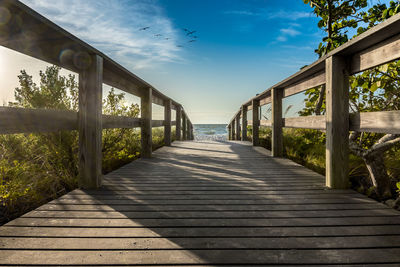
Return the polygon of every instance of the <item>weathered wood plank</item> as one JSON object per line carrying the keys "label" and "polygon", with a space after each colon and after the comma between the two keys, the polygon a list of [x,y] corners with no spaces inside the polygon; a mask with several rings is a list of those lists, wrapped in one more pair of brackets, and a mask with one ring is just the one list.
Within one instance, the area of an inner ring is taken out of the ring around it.
{"label": "weathered wood plank", "polygon": [[371,47],[364,50],[353,55],[350,62],[350,73],[353,74],[390,62],[400,58],[400,34],[398,34],[382,42],[376,44]]}
{"label": "weathered wood plank", "polygon": [[272,104],[271,105],[272,109],[271,114],[272,112],[271,126],[272,128],[271,153],[273,157],[283,157],[283,137],[282,120],[283,116],[282,111],[282,106],[283,90],[278,88],[272,88],[271,93],[271,100]]}
{"label": "weathered wood plank", "polygon": [[235,135],[235,140],[241,140],[241,132],[240,117],[240,113],[238,113],[235,118],[235,127],[236,127],[235,131],[236,137]]}
{"label": "weathered wood plank", "polygon": [[[89,65],[84,67],[79,74],[79,132],[79,177],[78,179],[79,187],[84,188],[98,188],[101,184],[101,180],[102,174],[101,170],[102,154],[102,96],[103,58],[97,55],[94,55],[89,58]],[[82,64],[87,64],[87,62],[83,62]]]}
{"label": "weathered wood plank", "polygon": [[260,120],[260,126],[271,127],[272,127],[272,121],[270,120]]}
{"label": "weathered wood plank", "polygon": [[348,142],[349,128],[349,80],[348,67],[344,57],[333,56],[326,59],[326,186],[333,188],[340,189],[349,187],[348,168],[349,140]]}
{"label": "weathered wood plank", "polygon": [[103,129],[116,128],[132,128],[141,127],[142,121],[140,118],[135,118],[123,116],[103,115],[102,116],[102,127]]}
{"label": "weathered wood plank", "polygon": [[350,130],[354,131],[367,132],[389,133],[394,134],[400,134],[400,111],[382,111],[380,112],[365,112],[353,114],[350,114]]}
{"label": "weathered wood plank", "polygon": [[142,121],[141,134],[141,157],[148,158],[150,158],[152,154],[152,88],[147,88],[146,92],[143,93],[141,97],[141,117]]}
{"label": "weathered wood plank", "polygon": [[246,141],[247,139],[247,108],[246,106],[242,106],[241,112],[242,122],[242,130],[241,139],[242,141]]}
{"label": "weathered wood plank", "polygon": [[164,104],[164,142],[166,146],[170,146],[172,141],[171,130],[171,124],[172,126],[171,119],[171,108],[172,104],[171,100],[166,100]]}
{"label": "weathered wood plank", "polygon": [[3,238],[0,242],[1,249],[30,249],[39,250],[44,249],[83,250],[87,249],[96,250],[152,250],[171,249],[182,250],[182,248],[189,249],[243,249],[247,250],[270,249],[322,249],[353,248],[357,249],[362,248],[391,248],[400,246],[400,235],[386,236],[383,242],[381,236],[345,237],[302,237],[268,238],[264,237],[256,238],[243,237],[239,238],[235,237],[224,237],[220,238],[216,237],[180,238],[173,237],[165,238],[81,238],[77,237],[71,238],[47,238],[21,237]]}
{"label": "weathered wood plank", "polygon": [[182,108],[181,106],[177,106],[176,113],[176,140],[178,141],[182,139],[181,131],[182,123]]}
{"label": "weathered wood plank", "polygon": [[160,127],[165,126],[165,124],[164,120],[152,120],[151,123],[151,127]]}
{"label": "weathered wood plank", "polygon": [[396,225],[386,225],[380,226],[372,225],[362,226],[358,225],[356,226],[337,226],[293,227],[243,227],[239,228],[229,227],[214,227],[206,228],[200,227],[162,228],[154,229],[155,231],[145,227],[131,228],[106,228],[102,227],[96,228],[74,227],[75,228],[61,227],[17,227],[9,226],[0,228],[0,237],[109,237],[166,237],[240,237],[333,237],[360,236],[364,237],[375,236],[396,235],[400,235],[400,228]]}
{"label": "weathered wood plank", "polygon": [[325,130],[326,128],[326,122],[325,115],[321,115],[319,116],[304,116],[289,118],[284,118],[282,119],[283,127],[294,128],[301,128],[310,129]]}
{"label": "weathered wood plank", "polygon": [[11,107],[0,107],[0,134],[30,133],[31,132],[50,132],[62,130],[78,130],[78,113],[73,111],[45,109],[30,109]]}
{"label": "weathered wood plank", "polygon": [[320,85],[325,84],[325,71],[319,72],[314,74],[306,78],[305,78],[298,82],[292,85],[285,87],[283,93],[283,97],[287,97],[307,90],[316,87]]}
{"label": "weathered wood plank", "polygon": [[338,249],[323,250],[319,249],[313,250],[302,249],[294,250],[199,250],[191,250],[190,253],[184,250],[155,250],[150,253],[147,251],[122,250],[112,251],[103,250],[95,251],[54,251],[6,250],[0,251],[0,257],[4,259],[3,264],[9,264],[15,262],[20,262],[20,264],[63,264],[65,263],[77,265],[88,264],[106,264],[135,265],[139,263],[142,265],[157,264],[238,264],[263,264],[267,265],[272,264],[298,264],[300,261],[305,264],[332,264],[371,263],[379,264],[383,262],[388,263],[396,263],[400,262],[400,248],[395,248],[368,249]]}

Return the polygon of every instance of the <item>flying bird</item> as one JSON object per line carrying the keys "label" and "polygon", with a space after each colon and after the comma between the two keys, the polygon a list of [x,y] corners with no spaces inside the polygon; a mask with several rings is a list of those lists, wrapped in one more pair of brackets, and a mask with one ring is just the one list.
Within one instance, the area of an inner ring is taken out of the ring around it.
{"label": "flying bird", "polygon": [[161,37],[163,35],[161,34],[156,34],[153,36],[157,37]]}
{"label": "flying bird", "polygon": [[198,31],[191,31],[186,28],[182,29],[185,31],[187,36],[194,34],[194,33]]}
{"label": "flying bird", "polygon": [[196,32],[198,31],[189,31],[186,33],[187,36],[191,35]]}
{"label": "flying bird", "polygon": [[151,27],[144,27],[139,29],[140,31],[144,31],[150,28]]}
{"label": "flying bird", "polygon": [[192,38],[197,39],[199,37],[197,36],[191,36]]}
{"label": "flying bird", "polygon": [[195,40],[189,40],[191,41],[187,41],[190,43],[197,41]]}
{"label": "flying bird", "polygon": [[169,40],[171,38],[164,38],[165,40]]}
{"label": "flying bird", "polygon": [[180,48],[184,47],[182,45],[177,45],[176,47]]}

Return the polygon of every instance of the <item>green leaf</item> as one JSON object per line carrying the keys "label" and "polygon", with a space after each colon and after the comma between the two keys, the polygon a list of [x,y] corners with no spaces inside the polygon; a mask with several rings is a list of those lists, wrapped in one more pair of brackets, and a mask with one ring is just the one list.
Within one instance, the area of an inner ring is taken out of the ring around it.
{"label": "green leaf", "polygon": [[377,83],[373,83],[370,88],[369,90],[373,92],[375,92],[378,88],[378,84]]}

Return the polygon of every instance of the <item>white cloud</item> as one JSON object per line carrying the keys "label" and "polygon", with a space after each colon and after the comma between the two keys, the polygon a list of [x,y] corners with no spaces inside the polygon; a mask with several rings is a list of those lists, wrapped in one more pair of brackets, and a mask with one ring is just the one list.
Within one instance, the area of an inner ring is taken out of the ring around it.
{"label": "white cloud", "polygon": [[296,36],[302,33],[300,33],[300,32],[294,29],[290,28],[282,28],[284,29],[280,29],[280,32],[285,35],[288,35],[294,37],[292,36]]}
{"label": "white cloud", "polygon": [[[130,1],[122,0],[106,1],[108,0],[59,0],[55,1],[37,0],[23,0],[23,2],[55,23],[124,65],[134,69],[145,68],[149,68],[162,62],[173,62],[181,60],[178,54],[180,49],[176,46],[178,39],[177,31],[173,27],[172,23],[155,1],[149,0]],[[139,30],[144,27],[150,27],[147,31]],[[161,34],[161,37],[156,37],[155,34]],[[166,41],[165,38],[171,38]]]}
{"label": "white cloud", "polygon": [[311,13],[309,12],[290,11],[282,10],[260,9],[262,10],[255,12],[247,10],[230,10],[223,12],[224,14],[233,15],[252,16],[260,18],[264,20],[279,19],[289,20],[293,21],[298,20],[303,18],[307,18],[311,16]]}

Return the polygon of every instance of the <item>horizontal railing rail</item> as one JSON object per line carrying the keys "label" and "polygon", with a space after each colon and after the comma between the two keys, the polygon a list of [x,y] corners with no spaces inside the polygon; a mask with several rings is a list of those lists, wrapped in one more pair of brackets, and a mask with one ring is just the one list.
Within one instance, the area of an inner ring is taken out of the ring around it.
{"label": "horizontal railing rail", "polygon": [[[349,114],[349,76],[399,59],[400,55],[400,14],[397,14],[332,51],[288,78],[276,84],[242,104],[239,110],[234,115],[228,125],[230,140],[247,140],[247,125],[252,125],[252,141],[255,146],[259,144],[259,126],[272,127],[272,142],[271,155],[278,157],[283,155],[283,127],[314,129],[326,131],[326,185],[333,188],[344,188],[348,187],[347,161],[348,157],[348,137],[349,131],[355,131],[400,134],[400,111],[385,111],[353,113]],[[282,118],[282,99],[321,85],[326,85],[326,114],[321,116],[304,116],[289,118]],[[261,120],[260,107],[271,103],[272,120]],[[252,120],[247,121],[247,113],[249,109],[253,112]]]}
{"label": "horizontal railing rail", "polygon": [[[0,45],[21,53],[61,67],[79,74],[79,111],[40,109],[29,109],[13,107],[0,107],[0,134],[9,134],[39,132],[48,132],[64,130],[79,130],[79,186],[83,188],[98,188],[101,184],[101,138],[103,129],[118,128],[141,128],[141,157],[151,157],[152,151],[152,127],[164,127],[164,139],[165,145],[172,145],[171,126],[176,125],[176,140],[193,140],[193,126],[181,104],[170,98],[104,54],[55,24],[20,2],[13,0],[0,0],[0,7],[8,11],[10,18],[4,23],[0,23]],[[141,101],[141,111],[140,118],[108,115],[102,114],[102,89],[103,83],[140,97]],[[164,120],[152,120],[152,104],[164,106]],[[171,110],[176,110],[176,118],[172,121]]]}

